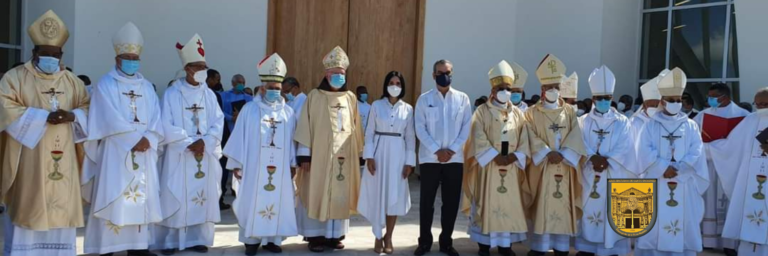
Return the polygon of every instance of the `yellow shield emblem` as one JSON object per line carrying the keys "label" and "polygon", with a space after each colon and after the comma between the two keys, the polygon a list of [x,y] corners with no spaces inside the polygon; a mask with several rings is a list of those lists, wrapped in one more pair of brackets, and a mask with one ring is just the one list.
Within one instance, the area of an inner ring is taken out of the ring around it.
{"label": "yellow shield emblem", "polygon": [[619,235],[630,238],[635,238],[643,236],[653,228],[656,218],[656,211],[655,206],[657,202],[657,179],[608,179],[607,188],[607,194],[612,195],[607,198],[608,211],[612,216],[608,218],[612,229]]}

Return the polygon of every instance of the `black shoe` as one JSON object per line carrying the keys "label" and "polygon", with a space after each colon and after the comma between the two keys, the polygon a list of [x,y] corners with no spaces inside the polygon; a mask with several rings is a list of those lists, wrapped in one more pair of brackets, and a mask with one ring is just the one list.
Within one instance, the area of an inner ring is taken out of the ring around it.
{"label": "black shoe", "polygon": [[199,246],[194,246],[190,248],[189,249],[195,252],[202,253],[207,253],[209,249],[208,248],[207,246],[201,245],[197,245]]}
{"label": "black shoe", "polygon": [[427,245],[419,245],[414,252],[414,255],[417,256],[422,256],[431,251],[431,246]]}
{"label": "black shoe", "polygon": [[151,252],[147,249],[143,249],[145,250],[128,250],[127,252],[127,256],[157,256],[157,254]]}
{"label": "black shoe", "polygon": [[533,250],[530,250],[527,254],[527,256],[542,256],[546,253],[545,252],[541,252]]}
{"label": "black shoe", "polygon": [[231,205],[229,204],[227,204],[222,201],[222,202],[219,203],[220,210],[222,211],[231,209]]}
{"label": "black shoe", "polygon": [[595,254],[593,253],[578,251],[580,252],[577,252],[576,256],[595,256]]}
{"label": "black shoe", "polygon": [[270,252],[275,253],[282,253],[282,248],[279,246],[273,243],[268,243],[268,244],[263,246],[262,248]]}
{"label": "black shoe", "polygon": [[498,247],[498,252],[503,256],[516,256],[516,255],[512,249],[510,248],[512,247]]}
{"label": "black shoe", "polygon": [[491,246],[478,243],[479,250],[478,251],[478,255],[481,256],[490,256],[490,247]]}
{"label": "black shoe", "polygon": [[111,256],[114,254],[112,253],[109,253],[105,254],[100,254],[100,256]]}
{"label": "black shoe", "polygon": [[326,239],[325,244],[326,247],[332,248],[337,250],[341,250],[345,248],[345,246],[341,241],[340,239]]}
{"label": "black shoe", "polygon": [[166,255],[174,255],[176,250],[177,249],[163,249],[162,251],[161,249],[161,254]]}
{"label": "black shoe", "polygon": [[245,244],[245,254],[249,256],[253,256],[257,254],[260,244],[248,245],[250,244]]}
{"label": "black shoe", "polygon": [[554,252],[555,256],[568,256],[569,252],[567,251],[562,251],[554,250]]}
{"label": "black shoe", "polygon": [[728,248],[724,248],[724,252],[726,256],[737,256],[738,254],[736,250]]}
{"label": "black shoe", "polygon": [[311,241],[308,243],[308,247],[311,252],[320,253],[324,252],[325,248],[324,243],[321,241]]}
{"label": "black shoe", "polygon": [[440,252],[441,252],[449,256],[460,256],[458,252],[456,251],[454,247],[450,246],[442,248],[441,247]]}

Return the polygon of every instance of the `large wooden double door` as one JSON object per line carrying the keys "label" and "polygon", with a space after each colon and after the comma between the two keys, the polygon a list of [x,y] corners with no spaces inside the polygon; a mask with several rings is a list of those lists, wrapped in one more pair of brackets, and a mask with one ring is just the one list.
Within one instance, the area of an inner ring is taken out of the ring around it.
{"label": "large wooden double door", "polygon": [[267,54],[277,52],[287,63],[288,75],[296,77],[300,81],[303,92],[307,92],[318,85],[324,76],[322,58],[335,46],[340,46],[349,54],[351,64],[347,72],[348,89],[353,90],[360,85],[367,86],[370,99],[378,99],[383,92],[384,78],[389,71],[396,70],[402,72],[406,81],[406,101],[413,103],[420,93],[424,19],[426,0],[269,0]]}

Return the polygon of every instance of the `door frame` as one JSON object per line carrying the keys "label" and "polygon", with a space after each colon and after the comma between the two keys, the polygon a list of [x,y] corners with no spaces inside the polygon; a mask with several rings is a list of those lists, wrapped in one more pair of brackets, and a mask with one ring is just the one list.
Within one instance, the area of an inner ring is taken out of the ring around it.
{"label": "door frame", "polygon": [[[416,46],[416,55],[414,59],[414,69],[413,94],[413,104],[415,104],[418,97],[421,93],[421,82],[424,69],[423,65],[424,41],[425,20],[426,8],[426,0],[416,0],[418,8],[417,13],[417,27],[416,38],[414,38]],[[277,27],[276,17],[278,13],[278,7],[277,0],[269,0],[268,3],[266,50],[267,55],[274,53],[276,41],[276,25]]]}

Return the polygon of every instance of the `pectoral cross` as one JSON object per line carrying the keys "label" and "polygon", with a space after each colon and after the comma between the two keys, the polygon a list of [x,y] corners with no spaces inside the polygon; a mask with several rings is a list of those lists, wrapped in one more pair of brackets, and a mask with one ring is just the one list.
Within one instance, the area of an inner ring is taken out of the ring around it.
{"label": "pectoral cross", "polygon": [[553,123],[547,128],[550,129],[554,132],[552,133],[559,133],[559,130],[566,127],[562,126],[557,125],[559,124]]}
{"label": "pectoral cross", "polygon": [[134,115],[134,119],[133,122],[135,123],[139,123],[140,121],[137,116],[137,107],[136,102],[135,102],[137,98],[142,97],[142,95],[135,94],[134,90],[131,90],[127,93],[121,93],[124,95],[130,98],[131,102],[130,106]]}
{"label": "pectoral cross", "polygon": [[681,138],[681,136],[674,136],[674,132],[672,133],[670,133],[666,136],[662,136],[662,138],[664,138],[668,140],[669,141],[669,145],[671,149],[672,158],[671,160],[672,162],[676,162],[675,157],[674,159],[675,150],[674,141]]}
{"label": "pectoral cross", "polygon": [[728,199],[726,195],[724,193],[719,200],[718,198],[718,200],[721,204],[721,208],[725,208],[726,207],[728,203]]}
{"label": "pectoral cross", "polygon": [[275,147],[274,141],[275,133],[276,135],[277,124],[279,124],[283,122],[281,121],[277,121],[272,117],[268,118],[270,119],[264,119],[263,121],[267,124],[269,124],[269,128],[273,129],[272,130],[271,140],[270,147]]}
{"label": "pectoral cross", "polygon": [[202,135],[199,128],[199,124],[200,122],[198,114],[199,111],[204,109],[204,108],[199,106],[196,104],[192,104],[192,106],[185,109],[192,111],[193,112],[193,116],[192,120],[193,122],[196,126],[197,130],[196,134],[199,136],[200,135]]}
{"label": "pectoral cross", "polygon": [[47,91],[42,93],[43,94],[48,94],[50,95],[50,99],[49,102],[51,106],[51,110],[54,112],[59,110],[59,103],[56,96],[62,94],[64,94],[64,92],[57,91],[53,88],[49,88],[51,89]]}
{"label": "pectoral cross", "polygon": [[603,141],[606,137],[604,136],[610,134],[610,132],[605,130],[601,128],[602,129],[596,130],[594,130],[592,131],[598,135],[597,154],[599,157],[600,153],[600,148]]}
{"label": "pectoral cross", "polygon": [[339,103],[337,103],[336,106],[332,106],[331,108],[333,108],[337,110],[337,114],[338,126],[340,127],[340,131],[345,131],[343,126],[343,122],[342,118],[341,109],[347,108]]}

